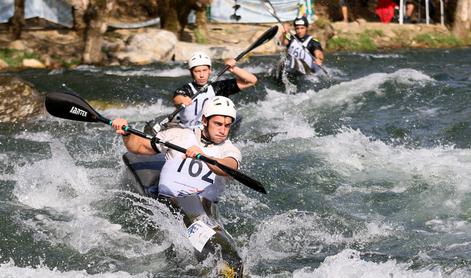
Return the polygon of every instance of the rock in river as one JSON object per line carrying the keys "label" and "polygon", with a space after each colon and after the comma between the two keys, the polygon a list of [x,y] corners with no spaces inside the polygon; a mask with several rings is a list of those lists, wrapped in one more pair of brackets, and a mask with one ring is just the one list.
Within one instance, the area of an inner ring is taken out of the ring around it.
{"label": "rock in river", "polygon": [[0,76],[0,122],[23,122],[28,120],[44,111],[44,99],[35,89],[32,85],[16,77]]}

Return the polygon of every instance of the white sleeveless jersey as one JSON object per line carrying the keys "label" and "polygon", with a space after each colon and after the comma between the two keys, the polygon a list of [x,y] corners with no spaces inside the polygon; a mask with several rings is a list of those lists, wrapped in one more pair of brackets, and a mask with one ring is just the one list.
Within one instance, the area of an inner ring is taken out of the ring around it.
{"label": "white sleeveless jersey", "polygon": [[[160,175],[159,186],[159,194],[169,197],[174,197],[195,194],[202,196],[211,201],[218,201],[223,192],[228,177],[215,175],[204,162],[194,159],[185,158],[184,154],[160,145],[157,147],[166,153],[166,161]],[[195,145],[200,145],[205,155],[218,158],[229,157],[233,157],[240,165],[241,156],[240,152],[228,139],[222,144],[205,147],[199,142],[199,137],[196,136],[194,132],[189,129],[177,128],[172,128],[161,132],[157,135],[161,140],[170,142],[185,148]],[[198,128],[197,133],[201,132]]]}
{"label": "white sleeveless jersey", "polygon": [[288,54],[290,55],[291,59],[289,65],[290,68],[295,68],[299,71],[303,73],[305,73],[304,66],[303,68],[302,64],[295,60],[298,60],[296,59],[303,61],[308,67],[312,68],[315,63],[314,59],[313,61],[313,56],[308,52],[307,47],[313,36],[309,36],[305,41],[301,43],[301,42],[295,39],[293,39],[288,49]]}
{"label": "white sleeveless jersey", "polygon": [[[204,104],[207,100],[212,98],[216,96],[213,88],[210,84],[205,92],[198,95],[193,101],[191,105],[187,106],[184,110],[179,113],[180,121],[181,125],[186,128],[194,129],[195,128],[200,127],[201,123],[202,113],[202,108]],[[196,89],[192,83],[188,83],[194,94],[198,93]]]}

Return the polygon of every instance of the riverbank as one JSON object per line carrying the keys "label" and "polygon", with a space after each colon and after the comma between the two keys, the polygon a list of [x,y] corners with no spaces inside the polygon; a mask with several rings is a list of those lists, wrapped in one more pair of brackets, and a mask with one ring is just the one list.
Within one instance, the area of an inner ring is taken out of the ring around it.
{"label": "riverbank", "polygon": [[[265,30],[272,25],[268,24],[221,24],[209,23],[207,36],[196,35],[190,28],[186,30],[188,43],[177,41],[173,34],[156,28],[127,29],[111,30],[105,33],[102,49],[105,55],[102,66],[114,65],[145,64],[159,61],[164,62],[172,60],[185,61],[189,53],[197,49],[208,51],[217,59],[232,57],[247,46]],[[362,20],[348,23],[340,22],[333,23],[319,19],[309,30],[322,44],[327,54],[338,51],[382,51],[401,48],[449,48],[465,46],[469,43],[461,41],[452,35],[446,27],[440,25],[408,24],[401,25],[392,23],[388,24],[369,22]],[[28,30],[23,32],[21,40],[9,41],[7,33],[0,33],[0,70],[19,70],[25,68],[50,68],[73,67],[79,65],[82,59],[83,40],[77,33],[71,30]],[[275,54],[284,50],[275,39],[255,50],[253,54]],[[147,52],[155,52],[148,55],[142,55]]]}

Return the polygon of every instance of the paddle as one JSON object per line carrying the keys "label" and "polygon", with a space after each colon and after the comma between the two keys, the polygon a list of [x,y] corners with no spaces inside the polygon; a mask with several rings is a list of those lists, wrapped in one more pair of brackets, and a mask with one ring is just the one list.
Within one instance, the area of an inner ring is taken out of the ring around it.
{"label": "paddle", "polygon": [[[299,42],[299,43],[303,48],[303,49],[315,62],[315,58],[310,52],[295,35],[285,29],[284,25],[280,18],[278,17],[276,12],[273,6],[269,0],[261,0],[265,6],[268,12],[282,25],[284,30],[292,36],[290,37],[294,37],[295,40]],[[315,65],[320,68],[327,76],[329,75],[328,73],[324,68],[324,67],[318,64]]]}
{"label": "paddle", "polygon": [[[246,49],[237,56],[234,60],[238,61],[248,53],[259,46],[267,42],[273,38],[276,34],[278,30],[278,26],[275,25],[270,28],[264,32],[261,36]],[[216,81],[230,68],[227,64],[223,69],[218,72],[217,75],[210,79],[209,82],[199,89],[191,98],[192,100],[196,98],[200,94],[206,91],[209,86]],[[162,126],[166,126],[174,117],[184,109],[185,109],[185,105],[181,104],[175,111],[170,114],[163,120],[159,123],[159,127],[157,130],[154,125],[154,131],[159,131]]]}
{"label": "paddle", "polygon": [[[47,111],[52,115],[56,117],[77,121],[92,122],[100,122],[111,125],[112,121],[102,116],[91,107],[87,102],[77,95],[54,92],[46,95],[45,106]],[[238,181],[256,191],[266,194],[267,192],[261,183],[238,171],[224,165],[213,159],[198,154],[197,159],[218,167]],[[186,149],[168,142],[159,140],[158,138],[144,133],[128,126],[122,126],[123,130],[144,138],[156,140],[156,142],[164,145],[169,148],[176,150],[183,153],[186,153]]]}

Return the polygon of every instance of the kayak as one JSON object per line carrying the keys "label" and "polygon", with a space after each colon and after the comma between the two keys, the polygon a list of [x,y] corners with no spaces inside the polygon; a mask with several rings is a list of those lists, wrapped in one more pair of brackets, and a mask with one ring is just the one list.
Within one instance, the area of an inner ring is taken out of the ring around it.
{"label": "kayak", "polygon": [[157,198],[158,194],[158,184],[159,180],[160,172],[165,162],[165,157],[163,154],[149,155],[140,155],[129,152],[126,152],[122,157],[124,162],[134,177],[136,181],[133,185],[136,191],[140,194],[148,197]]}
{"label": "kayak", "polygon": [[287,57],[282,57],[278,62],[276,67],[273,73],[274,78],[278,84],[284,84],[284,77],[288,81],[293,84],[297,84],[299,79],[306,75],[313,74],[318,74],[313,72],[300,61],[296,59],[294,60],[295,64],[292,68],[290,65],[290,61]]}
{"label": "kayak", "polygon": [[163,154],[149,155],[138,155],[127,151],[123,156],[123,160],[134,177],[136,181],[133,185],[136,191],[141,195],[157,199],[172,208],[180,211],[184,216],[184,220],[188,233],[188,237],[193,246],[197,250],[196,254],[197,260],[204,260],[208,254],[214,254],[220,245],[222,256],[224,262],[220,271],[227,277],[242,277],[243,267],[242,260],[236,247],[235,242],[231,235],[225,231],[222,225],[217,219],[217,210],[215,205],[208,201],[196,195],[190,195],[182,197],[170,198],[163,198],[158,196],[158,188],[160,172],[165,162],[165,157]]}

